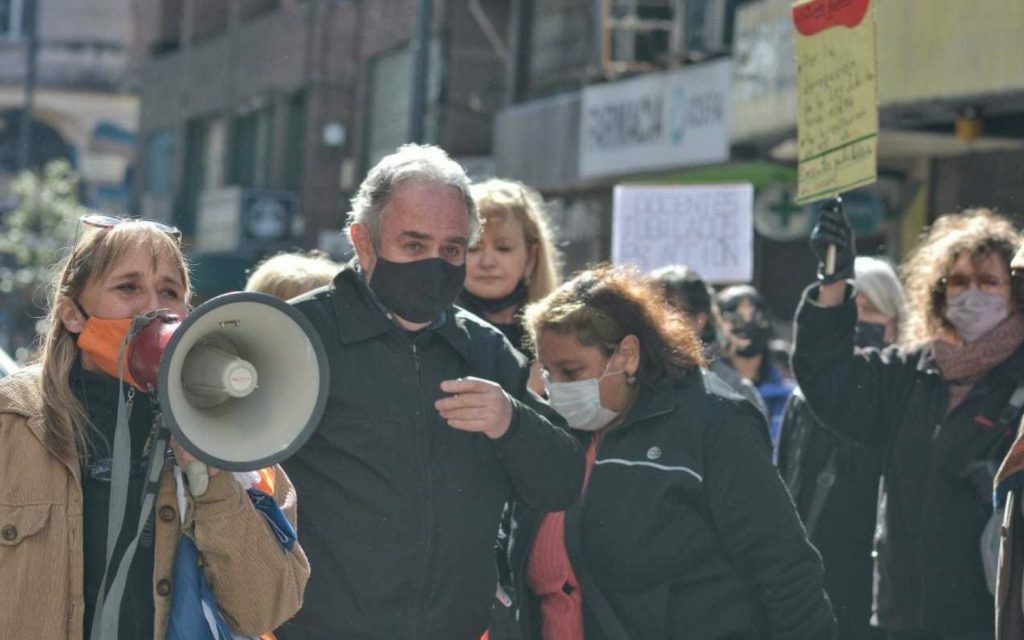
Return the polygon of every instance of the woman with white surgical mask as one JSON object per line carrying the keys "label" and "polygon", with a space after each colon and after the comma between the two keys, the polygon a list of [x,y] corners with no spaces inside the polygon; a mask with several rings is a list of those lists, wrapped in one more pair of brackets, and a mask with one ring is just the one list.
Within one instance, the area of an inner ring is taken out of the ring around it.
{"label": "woman with white surgical mask", "polygon": [[823,591],[821,562],[807,540],[788,494],[772,464],[763,414],[703,368],[700,343],[684,317],[663,303],[655,286],[631,271],[603,266],[582,273],[527,309],[524,316],[546,374],[549,399],[587,448],[587,478],[580,504],[566,512],[542,513],[518,502],[514,504],[509,552],[520,629],[524,640],[561,640],[686,637],[695,640],[723,640],[727,638],[831,638],[835,621]]}
{"label": "woman with white surgical mask", "polygon": [[[1020,312],[1024,294],[1024,281],[1011,276],[1010,261],[1022,238],[1010,220],[984,209],[940,216],[902,266],[910,313],[896,345],[883,349],[855,349],[861,292],[851,279],[856,252],[853,233],[840,205],[826,206],[810,240],[820,262],[817,285],[808,288],[797,312],[794,369],[809,408],[828,427],[879,453],[883,464],[874,539],[873,624],[886,632],[888,640],[992,640],[996,549],[1001,514],[992,512],[993,475],[1011,444],[1024,403],[1024,319]],[[824,264],[829,245],[835,246],[835,272],[827,274]]]}

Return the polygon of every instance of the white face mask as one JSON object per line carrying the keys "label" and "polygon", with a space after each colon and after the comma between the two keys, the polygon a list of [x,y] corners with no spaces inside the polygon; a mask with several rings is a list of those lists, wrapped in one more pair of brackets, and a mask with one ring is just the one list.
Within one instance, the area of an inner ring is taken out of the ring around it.
{"label": "white face mask", "polygon": [[625,371],[605,372],[602,376],[573,382],[547,382],[550,406],[565,418],[569,427],[583,431],[596,431],[606,426],[619,415],[601,405],[599,382],[605,377],[625,373]]}
{"label": "white face mask", "polygon": [[956,329],[958,333],[968,344],[989,333],[1008,316],[1009,311],[1006,299],[1000,295],[971,288],[958,294],[947,301],[947,306],[944,316]]}

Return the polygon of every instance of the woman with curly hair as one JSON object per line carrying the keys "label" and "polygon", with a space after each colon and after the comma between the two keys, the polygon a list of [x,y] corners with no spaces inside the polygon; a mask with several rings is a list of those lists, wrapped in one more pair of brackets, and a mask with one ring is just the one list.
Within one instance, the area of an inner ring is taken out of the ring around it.
{"label": "woman with curly hair", "polygon": [[884,462],[875,536],[874,624],[886,630],[892,639],[992,639],[993,631],[992,564],[983,540],[993,518],[991,496],[993,472],[1008,449],[1020,412],[1020,389],[1024,390],[1024,319],[1020,312],[1024,296],[1024,283],[1011,277],[1009,264],[1022,239],[1010,221],[984,208],[939,217],[903,267],[910,314],[900,343],[882,350],[854,348],[858,293],[850,281],[855,254],[853,234],[840,207],[828,207],[812,233],[811,244],[823,262],[829,244],[836,246],[835,272],[819,269],[819,284],[808,289],[797,312],[794,369],[809,406],[825,425],[881,452]]}
{"label": "woman with curly hair", "polygon": [[700,343],[683,316],[663,303],[656,287],[637,273],[603,266],[580,274],[525,311],[525,320],[546,373],[550,400],[587,448],[587,480],[580,504],[565,512],[542,513],[515,503],[510,554],[521,630],[526,640],[688,638],[694,640],[757,639],[828,640],[834,632],[834,618],[822,588],[820,560],[807,540],[792,503],[772,463],[764,416],[703,367]]}

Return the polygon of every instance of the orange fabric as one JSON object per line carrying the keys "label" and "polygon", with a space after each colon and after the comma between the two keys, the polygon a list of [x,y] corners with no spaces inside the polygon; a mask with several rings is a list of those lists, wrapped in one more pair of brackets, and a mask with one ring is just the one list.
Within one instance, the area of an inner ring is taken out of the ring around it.
{"label": "orange fabric", "polygon": [[258,470],[260,480],[252,486],[257,489],[269,495],[274,495],[274,492],[276,477],[274,469],[271,467]]}
{"label": "orange fabric", "polygon": [[[88,353],[96,364],[104,373],[116,379],[119,377],[118,354],[121,346],[133,322],[133,318],[121,319],[100,318],[95,316],[90,316],[77,340],[77,346],[84,352]],[[127,362],[127,350],[126,348],[123,374],[124,380],[137,388],[142,388],[139,384],[131,375]]]}
{"label": "orange fabric", "polygon": [[[564,512],[550,512],[544,516],[534,541],[527,567],[527,585],[541,600],[541,624],[543,640],[583,640],[582,597],[579,583],[568,557],[564,540]],[[594,465],[600,434],[594,434],[586,453],[585,489]]]}

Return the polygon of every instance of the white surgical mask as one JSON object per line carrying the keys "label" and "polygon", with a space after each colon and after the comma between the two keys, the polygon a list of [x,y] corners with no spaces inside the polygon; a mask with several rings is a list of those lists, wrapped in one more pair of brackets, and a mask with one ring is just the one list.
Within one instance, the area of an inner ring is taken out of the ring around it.
{"label": "white surgical mask", "polygon": [[601,405],[599,383],[604,377],[626,373],[623,371],[605,372],[602,376],[573,382],[547,382],[550,406],[564,417],[571,428],[590,432],[597,431],[606,426],[618,416],[618,412],[612,411]]}
{"label": "white surgical mask", "polygon": [[989,333],[1007,317],[1009,312],[1007,301],[1004,297],[998,294],[984,291],[974,288],[970,288],[954,296],[947,301],[947,306],[944,316],[955,328],[960,336],[968,343],[972,342]]}

